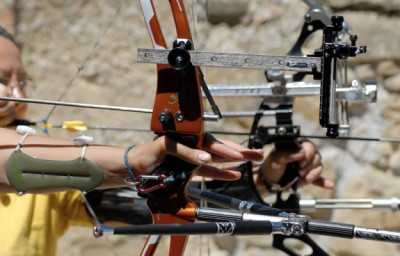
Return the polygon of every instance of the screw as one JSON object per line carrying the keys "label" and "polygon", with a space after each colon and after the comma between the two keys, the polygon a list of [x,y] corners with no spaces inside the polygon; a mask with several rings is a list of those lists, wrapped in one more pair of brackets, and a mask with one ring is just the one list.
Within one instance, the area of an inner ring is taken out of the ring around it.
{"label": "screw", "polygon": [[279,127],[277,131],[278,135],[281,135],[282,136],[286,134],[287,133],[287,129],[284,127]]}
{"label": "screw", "polygon": [[183,113],[179,111],[179,113],[178,111],[175,115],[175,119],[178,121],[176,122],[183,122],[184,121],[184,117]]}
{"label": "screw", "polygon": [[165,124],[169,123],[172,118],[172,114],[171,111],[167,110],[163,110],[159,115],[158,118],[161,123]]}
{"label": "screw", "polygon": [[183,57],[181,56],[177,56],[176,59],[175,58],[177,64],[179,64],[183,62]]}
{"label": "screw", "polygon": [[294,236],[299,236],[303,234],[304,234],[304,229],[302,225],[298,224],[293,224],[291,228],[291,232],[292,232]]}

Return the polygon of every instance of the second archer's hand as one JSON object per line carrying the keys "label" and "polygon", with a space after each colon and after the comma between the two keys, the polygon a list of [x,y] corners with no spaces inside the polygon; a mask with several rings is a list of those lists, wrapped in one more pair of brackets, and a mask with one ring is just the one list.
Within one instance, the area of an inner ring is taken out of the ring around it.
{"label": "second archer's hand", "polygon": [[262,150],[252,150],[230,141],[220,141],[216,139],[210,134],[207,133],[205,137],[204,146],[202,150],[190,148],[174,141],[165,136],[158,137],[154,141],[148,142],[138,146],[131,150],[129,156],[132,169],[135,170],[140,174],[147,174],[152,172],[162,161],[166,155],[173,155],[182,159],[190,163],[196,164],[201,166],[196,172],[197,175],[208,177],[221,180],[235,180],[240,178],[240,173],[233,171],[224,171],[210,165],[208,165],[214,162],[235,162],[251,160],[252,161],[261,161],[263,158],[263,154]]}
{"label": "second archer's hand", "polygon": [[264,163],[260,167],[265,181],[269,184],[278,184],[286,169],[286,165],[291,162],[299,162],[299,176],[301,177],[301,181],[305,183],[311,183],[327,189],[333,189],[335,186],[333,182],[322,177],[323,166],[321,162],[321,155],[316,149],[314,144],[309,141],[303,141],[300,145],[300,149],[296,151],[280,151],[274,150],[269,154]]}

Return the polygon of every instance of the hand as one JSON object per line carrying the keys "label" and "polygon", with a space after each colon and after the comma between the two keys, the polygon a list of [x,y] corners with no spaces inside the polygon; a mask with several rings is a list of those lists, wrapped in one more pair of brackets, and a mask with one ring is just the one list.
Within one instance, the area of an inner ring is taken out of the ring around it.
{"label": "hand", "polygon": [[214,138],[211,134],[207,133],[205,139],[203,150],[193,149],[178,143],[164,136],[159,137],[153,141],[141,145],[134,148],[129,156],[132,160],[128,161],[131,163],[133,169],[142,174],[148,174],[155,170],[156,166],[164,159],[167,154],[173,155],[191,163],[196,164],[201,166],[195,173],[199,175],[221,180],[235,180],[240,178],[240,173],[232,170],[222,170],[208,164],[215,162],[222,162],[253,161],[261,161],[263,158],[263,150],[252,150],[238,144],[228,141],[220,141]]}
{"label": "hand", "polygon": [[331,189],[335,187],[334,183],[322,177],[323,166],[321,162],[321,156],[318,151],[316,151],[315,145],[309,141],[303,141],[300,146],[300,150],[296,151],[280,151],[274,150],[270,153],[261,167],[260,167],[265,181],[269,184],[277,184],[281,178],[285,171],[287,164],[291,162],[299,162],[299,173],[302,182],[311,183],[324,188]]}
{"label": "hand", "polygon": [[[12,97],[21,98],[25,97],[25,96],[20,87],[20,82],[25,79],[24,74],[21,58],[19,50],[15,44],[8,39],[0,36],[0,78],[3,83],[0,83],[0,96],[7,97]],[[27,103],[14,102],[0,101],[0,126],[5,126],[9,124],[16,119],[21,118],[24,116],[27,109]]]}

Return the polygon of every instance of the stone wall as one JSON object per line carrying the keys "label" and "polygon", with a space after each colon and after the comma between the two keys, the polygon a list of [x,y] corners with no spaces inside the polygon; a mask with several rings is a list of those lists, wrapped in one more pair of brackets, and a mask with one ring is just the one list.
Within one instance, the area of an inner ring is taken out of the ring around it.
{"label": "stone wall", "polygon": [[[156,79],[154,65],[136,63],[136,49],[140,47],[152,47],[143,20],[138,1],[132,0],[65,1],[57,0],[40,1],[16,0],[3,2],[12,9],[11,18],[15,24],[15,33],[22,46],[25,65],[30,78],[27,94],[31,98],[58,100],[68,86],[67,92],[60,100],[148,108],[152,108]],[[336,13],[344,16],[358,36],[359,42],[368,46],[368,53],[350,61],[349,79],[356,78],[363,81],[372,79],[379,81],[378,103],[365,105],[357,104],[351,105],[351,136],[398,137],[400,119],[398,102],[400,93],[400,34],[397,29],[400,25],[398,1],[349,0],[337,1],[325,1]],[[197,49],[207,51],[255,53],[260,54],[285,54],[297,38],[307,6],[300,1],[256,0],[213,0],[184,1],[192,21],[194,9],[196,14],[195,44]],[[337,188],[331,192],[309,186],[302,188],[303,198],[369,198],[394,197],[399,194],[400,150],[396,144],[364,142],[340,142],[315,141],[324,159],[325,175],[337,182]],[[270,248],[270,237],[250,237],[219,238],[213,237],[191,238],[187,254],[207,255],[206,247],[210,247],[211,255],[284,255]],[[150,118],[145,114],[91,110],[81,110],[57,107],[49,121],[56,124],[66,120],[82,120],[92,125],[148,127]],[[313,216],[360,225],[400,230],[397,212],[365,210],[340,210],[329,212],[315,212]],[[398,245],[366,241],[316,237],[316,241],[333,255],[400,255]],[[111,255],[105,241],[92,238],[90,229],[77,227],[70,230],[59,242],[59,256],[74,255]],[[302,132],[306,134],[323,134],[324,130],[318,127],[318,97],[296,99],[295,112],[295,122],[302,125]],[[204,68],[207,83],[260,83],[266,79],[261,71],[216,69]],[[124,146],[141,142],[153,136],[149,133],[118,132],[91,130],[86,133],[95,137],[95,142]],[[110,237],[111,241],[119,255],[137,255],[145,237]],[[261,99],[216,99],[222,109],[253,110],[260,104]],[[159,0],[157,4],[158,16],[162,18],[167,42],[172,42],[175,35],[167,3]],[[225,129],[237,131],[249,131],[250,119],[227,120],[207,126],[211,129]],[[29,116],[34,120],[39,120],[49,114],[50,106],[31,105]],[[77,135],[61,130],[51,129],[50,135],[71,139]],[[318,35],[306,45],[304,52],[311,53],[318,45],[319,39]],[[247,138],[228,137],[239,142]],[[295,244],[298,249],[305,250],[299,245]]]}

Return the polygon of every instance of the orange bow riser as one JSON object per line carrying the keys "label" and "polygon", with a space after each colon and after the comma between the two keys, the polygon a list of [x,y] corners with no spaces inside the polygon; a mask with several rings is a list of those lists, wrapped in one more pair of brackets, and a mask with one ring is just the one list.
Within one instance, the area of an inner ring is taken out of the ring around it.
{"label": "orange bow riser", "polygon": [[[178,142],[194,148],[202,148],[204,134],[203,125],[203,110],[201,90],[202,77],[200,68],[192,66],[190,62],[178,70],[167,64],[157,64],[157,72],[158,78],[156,94],[151,122],[151,130],[160,135],[166,135]],[[163,181],[150,181],[143,184],[138,188],[140,195],[148,198],[148,205],[152,213],[154,224],[181,223],[187,223],[194,222],[196,205],[190,201],[186,194],[186,187],[190,180],[192,172],[198,167],[168,155],[165,160],[153,174],[162,177]],[[174,43],[174,48],[182,51],[193,50],[191,33],[183,2],[182,0],[169,0],[174,19],[178,38]],[[154,48],[159,49],[168,49],[161,29],[152,0],[140,0],[141,6]],[[171,236],[169,255],[183,255],[188,236]],[[160,236],[153,235],[148,238],[141,255],[154,255]],[[172,56],[173,60],[179,64],[181,60],[179,56]]]}

